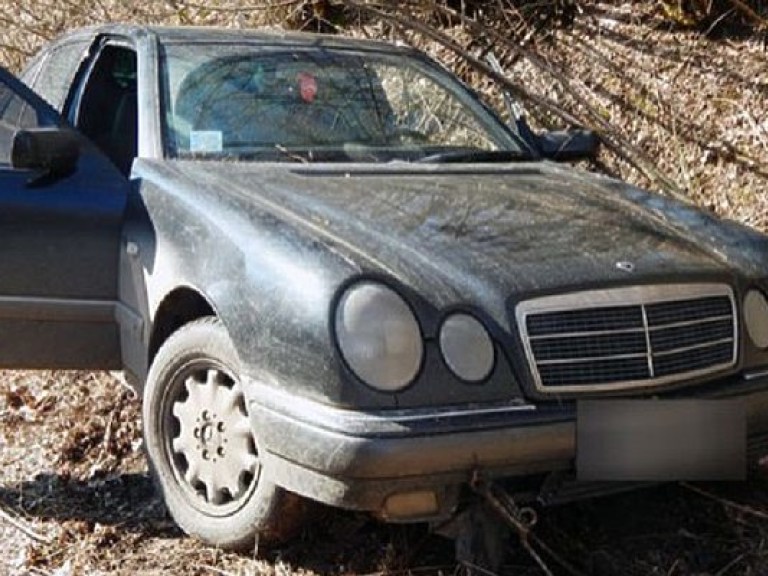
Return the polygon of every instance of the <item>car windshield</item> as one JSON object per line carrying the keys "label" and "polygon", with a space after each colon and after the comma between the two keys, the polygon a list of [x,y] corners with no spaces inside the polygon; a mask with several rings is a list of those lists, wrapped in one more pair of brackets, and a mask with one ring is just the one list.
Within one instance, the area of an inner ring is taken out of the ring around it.
{"label": "car windshield", "polygon": [[454,78],[425,60],[400,54],[319,47],[293,48],[225,44],[166,44],[162,52],[161,76],[164,94],[165,154],[170,157],[207,159],[370,162],[398,160],[415,161],[463,161],[488,161],[528,157],[525,146]]}

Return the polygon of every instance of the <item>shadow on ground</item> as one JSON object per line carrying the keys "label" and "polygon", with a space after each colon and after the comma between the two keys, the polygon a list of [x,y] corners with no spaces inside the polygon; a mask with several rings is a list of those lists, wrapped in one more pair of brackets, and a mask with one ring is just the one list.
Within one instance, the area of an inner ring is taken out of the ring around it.
{"label": "shadow on ground", "polygon": [[[768,514],[768,498],[762,481],[745,484],[719,484],[695,485],[709,495],[703,495],[683,485],[670,484],[541,510],[534,544],[554,574],[584,575],[707,574],[761,574],[768,563]],[[279,548],[261,551],[260,558],[299,572],[325,574],[394,574],[451,573],[456,570],[453,542],[433,534],[426,525],[386,525],[360,514],[320,508],[299,538]],[[12,486],[0,486],[0,504],[27,517],[64,524],[83,523],[92,531],[108,526],[110,537],[135,541],[154,540],[167,541],[185,538],[168,516],[147,474],[110,475],[82,481],[53,474],[40,474],[31,480]],[[507,562],[500,574],[532,575],[542,573],[510,532]]]}
{"label": "shadow on ground", "polygon": [[155,492],[150,478],[144,474],[131,473],[98,477],[86,481],[69,478],[58,474],[38,474],[34,479],[9,486],[0,486],[0,503],[21,514],[41,520],[58,522],[77,521],[108,526],[118,526],[127,531],[140,531],[151,529],[158,535],[164,533],[177,538],[181,533],[167,518],[164,506]]}

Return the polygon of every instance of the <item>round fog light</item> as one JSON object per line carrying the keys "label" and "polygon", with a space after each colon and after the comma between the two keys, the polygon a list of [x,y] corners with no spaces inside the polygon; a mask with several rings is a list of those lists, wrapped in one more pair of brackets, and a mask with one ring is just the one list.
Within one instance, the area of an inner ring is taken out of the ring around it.
{"label": "round fog light", "polygon": [[486,379],[494,367],[495,353],[493,343],[485,327],[475,318],[468,314],[459,313],[449,316],[443,323],[439,336],[440,348],[445,361],[451,371],[461,379],[468,382],[478,382]]}
{"label": "round fog light", "polygon": [[747,331],[752,341],[758,348],[763,349],[768,348],[768,302],[763,294],[756,290],[750,290],[747,294],[744,300],[744,319]]}

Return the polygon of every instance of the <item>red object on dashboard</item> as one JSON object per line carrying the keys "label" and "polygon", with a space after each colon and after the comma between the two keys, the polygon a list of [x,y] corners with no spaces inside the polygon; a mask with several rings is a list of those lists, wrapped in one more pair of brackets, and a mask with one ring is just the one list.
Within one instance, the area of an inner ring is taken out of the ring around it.
{"label": "red object on dashboard", "polygon": [[308,103],[313,102],[317,94],[318,88],[316,77],[310,73],[306,72],[300,72],[297,77],[299,84],[301,99]]}

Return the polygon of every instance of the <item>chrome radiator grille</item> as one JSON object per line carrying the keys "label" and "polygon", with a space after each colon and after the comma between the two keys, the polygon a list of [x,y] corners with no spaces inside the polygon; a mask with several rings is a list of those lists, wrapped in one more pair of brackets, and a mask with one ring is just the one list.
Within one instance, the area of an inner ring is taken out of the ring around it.
{"label": "chrome radiator grille", "polygon": [[518,324],[536,386],[546,392],[593,391],[652,386],[703,375],[733,366],[736,360],[737,330],[733,292],[726,284],[646,286],[591,291],[533,299],[520,303],[516,310]]}

